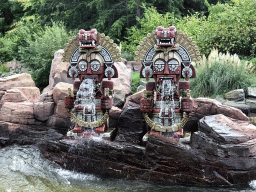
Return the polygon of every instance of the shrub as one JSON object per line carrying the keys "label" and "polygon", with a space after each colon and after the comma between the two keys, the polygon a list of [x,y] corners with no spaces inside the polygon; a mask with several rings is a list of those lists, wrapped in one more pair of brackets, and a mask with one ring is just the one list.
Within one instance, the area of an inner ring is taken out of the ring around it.
{"label": "shrub", "polygon": [[234,89],[244,89],[247,93],[247,87],[251,86],[253,82],[251,77],[248,71],[248,67],[244,63],[240,61],[238,57],[227,54],[220,54],[217,50],[213,50],[209,56],[207,60],[205,56],[204,56],[201,62],[197,63],[196,72],[197,70],[197,77],[191,80],[191,85],[193,98],[194,97],[202,96],[215,97],[216,95],[220,95]]}
{"label": "shrub", "polygon": [[21,57],[21,60],[28,68],[32,70],[32,76],[36,84],[39,88],[43,88],[48,85],[51,63],[55,52],[59,49],[64,48],[68,40],[72,38],[70,34],[66,32],[65,27],[63,23],[57,23],[53,22],[51,28],[50,26],[46,26],[41,36],[39,36],[35,39],[28,38],[27,41],[28,47],[20,46],[19,49],[19,53]]}
{"label": "shrub", "polygon": [[132,78],[131,89],[133,93],[136,93],[137,92],[137,88],[140,84],[140,74],[138,73],[133,72],[132,74]]}
{"label": "shrub", "polygon": [[256,5],[256,1],[246,0],[230,0],[230,2],[224,4],[218,3],[215,5],[208,5],[209,15],[207,18],[201,15],[195,14],[191,16],[185,17],[181,20],[178,20],[176,23],[177,28],[182,30],[190,36],[196,41],[201,53],[208,55],[213,48],[217,48],[223,52],[229,52],[233,54],[236,53],[240,55],[247,56],[255,56],[256,52],[256,21],[256,11],[255,13]]}
{"label": "shrub", "polygon": [[140,41],[142,41],[145,36],[149,33],[156,29],[157,26],[169,27],[171,24],[170,14],[166,13],[165,15],[161,14],[158,13],[155,7],[151,7],[147,8],[144,4],[143,9],[145,9],[142,19],[138,18],[137,19],[140,26],[141,27],[133,26],[128,29],[128,33],[127,42],[122,42],[122,46],[125,51],[131,52],[135,52],[138,45]]}
{"label": "shrub", "polygon": [[0,72],[3,74],[5,74],[9,72],[9,68],[8,70],[7,65],[6,63],[0,63]]}

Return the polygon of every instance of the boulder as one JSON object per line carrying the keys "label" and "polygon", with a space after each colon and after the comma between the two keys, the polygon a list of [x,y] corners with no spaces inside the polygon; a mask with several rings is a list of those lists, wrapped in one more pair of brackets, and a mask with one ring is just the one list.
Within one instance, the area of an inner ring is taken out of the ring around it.
{"label": "boulder", "polygon": [[67,108],[65,108],[65,104],[64,100],[59,100],[56,107],[54,115],[55,115],[62,118],[70,118],[69,113]]}
{"label": "boulder", "polygon": [[0,137],[8,138],[9,140],[9,132],[14,131],[18,129],[20,129],[28,127],[28,125],[25,125],[14,123],[4,121],[0,121]]}
{"label": "boulder", "polygon": [[222,114],[228,117],[230,117],[234,119],[241,120],[249,122],[250,120],[242,111],[236,108],[225,105],[223,105],[218,101],[214,99],[202,98],[198,98],[193,100],[193,109],[190,115],[190,117],[187,123],[184,128],[185,131],[189,131],[194,132],[198,130],[198,123],[200,119],[206,116],[220,114]]}
{"label": "boulder", "polygon": [[17,87],[35,87],[35,84],[30,74],[26,73],[22,73],[24,74],[18,74],[2,78],[0,78],[0,91],[5,91],[12,88]]}
{"label": "boulder", "polygon": [[126,64],[128,68],[132,70],[132,72],[136,72],[139,73],[141,69],[142,65],[142,63],[141,62],[131,61],[127,61],[127,64]]}
{"label": "boulder", "polygon": [[7,90],[3,96],[2,98],[2,102],[21,102],[28,101],[27,97],[18,89],[14,88],[14,89]]}
{"label": "boulder", "polygon": [[243,89],[235,89],[237,90],[233,90],[225,94],[225,99],[232,101],[244,101],[245,99],[245,94]]}
{"label": "boulder", "polygon": [[200,120],[199,125],[199,131],[194,133],[191,140],[191,147],[195,150],[199,150],[205,157],[207,163],[205,168],[205,172],[209,174],[213,174],[218,173],[218,177],[227,184],[234,184],[245,183],[252,179],[251,176],[255,175],[256,165],[255,161],[256,147],[256,127],[246,121],[242,121],[229,118],[220,114],[216,115],[207,116]]}
{"label": "boulder", "polygon": [[72,93],[73,91],[73,85],[68,83],[60,82],[54,87],[52,94],[53,92],[53,98],[56,105],[58,104],[59,100],[64,100],[65,96],[68,96],[68,88],[72,89],[71,90]]}
{"label": "boulder", "polygon": [[246,105],[249,106],[249,109],[251,113],[256,113],[256,98],[249,98],[251,99],[246,99]]}
{"label": "boulder", "polygon": [[67,78],[67,70],[69,66],[69,63],[67,62],[62,62],[63,54],[64,54],[64,50],[62,48],[54,53],[54,58],[52,61],[51,69],[49,77],[49,89],[52,90],[59,82],[63,82],[71,84],[73,84],[74,80],[73,82],[72,78]]}
{"label": "boulder", "polygon": [[137,145],[142,143],[142,138],[145,134],[147,131],[146,124],[142,113],[139,108],[140,107],[133,107],[129,106],[125,108],[124,109],[119,118],[118,122],[116,126],[118,130],[117,135],[115,139],[116,142],[126,142],[134,144],[138,144]]}
{"label": "boulder", "polygon": [[37,101],[39,102],[34,103],[34,116],[36,120],[43,122],[48,120],[51,115],[53,115],[54,111],[55,104],[53,103],[55,102]]}
{"label": "boulder", "polygon": [[129,98],[128,96],[124,105],[123,108],[125,108],[129,106],[139,107],[140,103],[140,99],[144,97],[144,90],[141,91],[129,96]]}
{"label": "boulder", "polygon": [[256,87],[248,87],[248,97],[256,97]]}
{"label": "boulder", "polygon": [[118,78],[113,78],[112,80],[114,83],[114,105],[115,105],[121,101],[125,102],[125,98],[127,94],[130,94],[131,90],[131,70],[127,68],[125,64],[121,62],[116,62],[118,63],[114,63],[115,67],[117,68],[118,74]]}
{"label": "boulder", "polygon": [[50,127],[51,127],[58,130],[60,133],[65,134],[66,134],[68,130],[72,124],[70,118],[66,118],[56,115],[52,115],[52,117],[51,115],[46,123],[47,126]]}
{"label": "boulder", "polygon": [[109,127],[112,128],[116,128],[119,118],[122,112],[122,109],[119,108],[115,106],[113,106],[109,111]]}
{"label": "boulder", "polygon": [[198,99],[194,99],[194,103],[193,110],[191,116],[197,118],[198,121],[205,116],[218,114],[222,114],[228,117],[239,120],[249,121],[249,118],[240,110],[233,107],[225,106],[227,105],[222,105],[221,103],[214,99],[202,98],[196,98]]}
{"label": "boulder", "polygon": [[40,91],[39,88],[35,87],[16,87],[16,89],[20,90],[25,96],[26,97],[28,101],[33,102],[34,102],[38,99],[40,95]]}
{"label": "boulder", "polygon": [[249,115],[250,111],[250,106],[244,103],[246,102],[242,101],[244,102],[237,102],[225,100],[227,101],[223,102],[223,105],[227,105],[228,106],[233,107],[240,110],[247,115]]}
{"label": "boulder", "polygon": [[143,90],[146,90],[146,87],[142,85],[139,85],[137,88],[137,92],[139,92]]}
{"label": "boulder", "polygon": [[33,103],[29,102],[17,102],[19,103],[11,102],[4,102],[4,103],[1,109],[0,110],[0,121],[2,121],[20,124],[31,125],[35,124],[34,114],[33,107],[34,106]]}

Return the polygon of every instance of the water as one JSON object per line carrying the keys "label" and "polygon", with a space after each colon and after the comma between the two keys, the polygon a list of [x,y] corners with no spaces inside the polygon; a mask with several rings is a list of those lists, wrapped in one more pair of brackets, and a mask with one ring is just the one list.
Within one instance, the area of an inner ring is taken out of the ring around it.
{"label": "water", "polygon": [[55,163],[43,158],[37,148],[33,146],[12,146],[0,149],[0,191],[3,192],[25,191],[32,192],[30,191],[39,192],[57,191],[66,192],[75,191],[79,192],[104,191],[112,192],[123,191],[127,191],[168,192],[202,192],[206,191],[211,192],[229,192],[233,191],[242,192],[252,192],[256,190],[256,181],[252,181],[246,188],[209,188],[190,186],[182,186],[178,185],[172,186],[168,186],[157,184],[148,183],[143,181],[130,181],[123,179],[104,179],[91,174],[85,174],[67,170],[64,169]]}

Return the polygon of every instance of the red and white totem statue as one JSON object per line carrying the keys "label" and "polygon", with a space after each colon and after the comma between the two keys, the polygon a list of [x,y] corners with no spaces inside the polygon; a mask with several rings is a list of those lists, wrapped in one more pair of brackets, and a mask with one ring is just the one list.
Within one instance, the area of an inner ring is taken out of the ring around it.
{"label": "red and white totem statue", "polygon": [[[152,33],[147,35],[138,47],[135,60],[143,62],[140,74],[140,77],[148,79],[153,78],[153,82],[147,82],[145,91],[144,92],[144,97],[140,102],[140,109],[144,114],[145,120],[151,129],[149,134],[161,134],[167,137],[180,138],[184,137],[183,128],[188,119],[189,115],[193,107],[193,101],[190,96],[191,95],[189,78],[195,78],[196,74],[192,62],[200,59],[200,54],[193,41],[180,31],[176,31],[176,27],[172,26],[165,28],[159,26]],[[147,139],[145,134],[143,140]],[[180,81],[181,77],[185,80]]]}
{"label": "red and white totem statue", "polygon": [[[97,136],[103,133],[107,130],[108,110],[111,109],[113,101],[113,82],[111,78],[118,78],[118,73],[114,65],[114,61],[120,61],[120,55],[119,50],[117,47],[109,37],[98,33],[96,29],[94,29],[87,31],[80,29],[77,37],[74,37],[70,44],[65,49],[65,58],[69,57],[69,66],[67,76],[74,79],[73,88],[74,96],[70,95],[65,99],[66,108],[70,109],[70,115],[75,125],[74,129],[68,132],[67,136],[72,138],[87,137],[93,134]],[[109,78],[104,80],[103,78]]]}

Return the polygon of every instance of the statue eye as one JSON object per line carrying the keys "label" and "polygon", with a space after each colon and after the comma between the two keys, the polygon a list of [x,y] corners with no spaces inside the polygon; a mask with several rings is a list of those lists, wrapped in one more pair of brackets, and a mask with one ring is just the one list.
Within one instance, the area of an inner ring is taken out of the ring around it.
{"label": "statue eye", "polygon": [[157,71],[163,71],[163,70],[165,66],[165,62],[163,60],[159,59],[157,61],[156,59],[154,66]]}
{"label": "statue eye", "polygon": [[176,59],[172,59],[168,61],[168,66],[170,71],[176,71],[178,69],[179,63]]}
{"label": "statue eye", "polygon": [[93,60],[91,63],[91,67],[92,71],[98,71],[98,70],[100,67],[100,62],[97,60]]}
{"label": "statue eye", "polygon": [[87,62],[83,60],[81,60],[78,65],[80,71],[85,71],[87,68]]}

